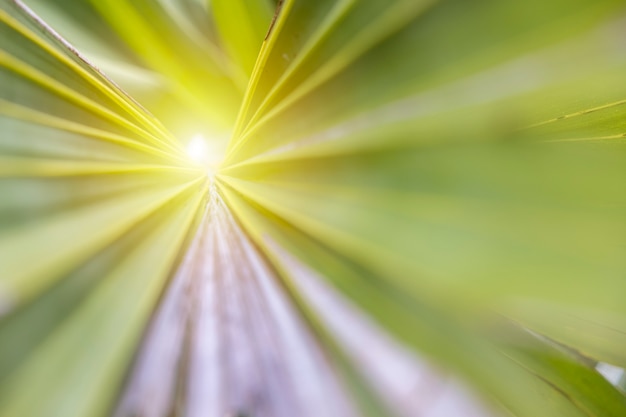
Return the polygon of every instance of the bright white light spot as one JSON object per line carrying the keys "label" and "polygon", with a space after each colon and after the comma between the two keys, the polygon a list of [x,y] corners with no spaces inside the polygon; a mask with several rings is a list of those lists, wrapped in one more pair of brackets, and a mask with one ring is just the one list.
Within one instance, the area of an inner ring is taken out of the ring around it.
{"label": "bright white light spot", "polygon": [[188,156],[194,161],[200,163],[208,163],[210,158],[209,157],[209,146],[205,137],[201,134],[195,134],[191,139],[187,145],[187,148],[186,148]]}
{"label": "bright white light spot", "polygon": [[624,377],[625,373],[624,369],[619,367],[614,366],[607,363],[599,362],[595,368],[610,382],[614,385],[617,385],[621,380]]}
{"label": "bright white light spot", "polygon": [[222,161],[225,153],[225,149],[227,142],[226,137],[212,137],[208,138],[203,135],[198,133],[193,136],[188,143],[186,149],[187,153],[191,160],[199,164],[206,166],[208,175],[213,175],[219,165]]}

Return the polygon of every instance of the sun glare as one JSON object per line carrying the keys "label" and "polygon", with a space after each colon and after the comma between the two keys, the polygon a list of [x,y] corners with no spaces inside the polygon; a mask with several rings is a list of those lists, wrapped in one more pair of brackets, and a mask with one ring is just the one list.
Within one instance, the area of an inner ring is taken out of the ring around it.
{"label": "sun glare", "polygon": [[201,134],[195,134],[191,139],[187,145],[186,150],[188,155],[194,162],[201,163],[208,163],[210,158],[209,157],[209,146],[205,137]]}
{"label": "sun glare", "polygon": [[199,164],[206,166],[209,174],[213,173],[221,161],[224,154],[223,141],[217,139],[210,139],[199,133],[197,133],[191,137],[186,147],[186,152],[191,160]]}

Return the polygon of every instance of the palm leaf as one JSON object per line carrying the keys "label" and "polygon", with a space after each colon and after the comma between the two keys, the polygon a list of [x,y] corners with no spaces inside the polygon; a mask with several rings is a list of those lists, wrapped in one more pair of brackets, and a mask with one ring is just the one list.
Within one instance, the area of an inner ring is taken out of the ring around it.
{"label": "palm leaf", "polygon": [[[196,0],[27,2],[44,20],[17,0],[1,0],[0,9],[0,415],[5,416],[434,416],[625,416],[625,391],[599,374],[598,361],[626,367],[625,340],[626,155],[623,149],[625,104],[622,2],[616,0],[440,1],[204,1]],[[222,161],[218,167],[198,161]]]}

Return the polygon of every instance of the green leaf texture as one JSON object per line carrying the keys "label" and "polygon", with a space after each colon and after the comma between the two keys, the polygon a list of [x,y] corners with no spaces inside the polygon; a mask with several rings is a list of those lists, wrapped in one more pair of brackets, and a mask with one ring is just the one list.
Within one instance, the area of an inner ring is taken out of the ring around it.
{"label": "green leaf texture", "polygon": [[626,84],[622,81],[626,65],[626,9],[620,0],[317,0],[29,0],[0,0],[0,417],[294,417],[420,416],[626,417],[625,389],[599,372],[598,362],[626,368]]}

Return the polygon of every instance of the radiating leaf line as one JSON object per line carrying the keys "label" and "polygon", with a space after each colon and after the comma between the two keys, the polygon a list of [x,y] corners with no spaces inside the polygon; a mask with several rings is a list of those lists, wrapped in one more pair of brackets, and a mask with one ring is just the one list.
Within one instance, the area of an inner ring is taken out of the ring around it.
{"label": "radiating leaf line", "polygon": [[[374,271],[385,273],[386,269],[383,265],[394,265],[399,269],[405,271],[412,271],[411,275],[417,274],[415,267],[412,263],[392,252],[387,251],[382,243],[378,246],[354,236],[350,233],[333,227],[282,205],[250,190],[246,185],[244,181],[220,175],[219,182],[245,198],[255,202],[265,209],[275,214],[306,234],[319,238],[324,236],[330,241],[333,248],[340,251],[352,248],[349,252],[359,261],[363,262]],[[417,290],[427,284],[427,280],[416,280],[406,277],[398,282],[402,286],[408,285]],[[377,253],[377,258],[373,259],[367,256],[368,253]],[[400,278],[394,276],[388,276],[395,281]]]}
{"label": "radiating leaf line", "polygon": [[[199,15],[212,7],[206,0],[31,0],[60,21],[77,25],[66,32],[77,36],[95,21],[92,54],[108,52],[98,48],[119,34],[123,44],[115,59],[142,60],[162,76],[159,86],[119,78],[183,138],[192,136],[187,130],[236,127],[216,179],[188,159],[179,143],[153,118],[27,10],[0,14],[0,23],[9,34],[0,62],[7,97],[0,104],[1,144],[5,154],[0,159],[0,307],[0,335],[18,340],[1,348],[10,358],[0,361],[0,415],[10,417],[105,417],[122,393],[136,396],[128,415],[207,417],[243,415],[346,417],[355,406],[367,417],[395,415],[392,384],[406,385],[393,376],[391,359],[373,366],[358,349],[373,355],[377,343],[356,342],[356,351],[344,342],[352,329],[330,305],[314,306],[314,290],[297,287],[303,274],[333,289],[408,347],[464,377],[495,403],[522,417],[623,417],[626,400],[592,368],[533,333],[520,338],[491,311],[515,318],[549,337],[593,354],[594,359],[623,358],[619,333],[596,343],[592,326],[540,308],[524,320],[512,307],[520,297],[583,308],[580,320],[598,318],[599,325],[623,328],[623,247],[622,146],[549,144],[545,141],[609,140],[621,145],[623,128],[623,21],[602,37],[590,39],[577,36],[622,7],[621,0],[444,1],[423,15],[407,13],[437,0],[268,0],[280,8],[254,65],[249,87],[243,93],[227,54],[210,55],[219,33],[219,15],[172,17],[166,14],[193,4]],[[164,343],[150,337],[148,322],[173,325],[159,314],[176,282],[170,281],[196,224],[203,240],[186,254],[195,259],[178,303],[186,328],[159,334]],[[283,344],[287,322],[308,324],[317,338]],[[299,374],[308,359],[312,376],[330,359],[341,383]],[[152,367],[139,385],[123,385],[136,350],[137,367]],[[174,23],[206,22],[206,42]],[[282,310],[273,288],[284,289],[297,310]],[[349,402],[347,413],[332,412],[335,398]],[[159,354],[173,345],[178,352],[166,363]],[[325,350],[321,366],[314,359],[317,343]],[[569,339],[564,327],[572,325],[581,334]],[[19,0],[0,0],[0,5],[22,6]],[[562,49],[544,48],[570,37]],[[427,389],[414,393],[419,398],[436,396]],[[209,204],[210,219],[196,223]],[[237,21],[220,34],[237,33]],[[81,9],[94,18],[81,23]]]}
{"label": "radiating leaf line", "polygon": [[[341,290],[344,295],[353,300],[384,325],[386,329],[410,345],[444,361],[442,365],[449,366],[452,361],[456,370],[462,369],[465,374],[472,375],[472,380],[491,394],[497,392],[497,401],[514,415],[540,415],[549,410],[551,416],[572,417],[573,405],[568,402],[554,402],[554,388],[545,384],[538,384],[535,378],[504,355],[493,345],[478,337],[475,332],[471,334],[458,323],[422,302],[426,295],[421,293],[417,299],[403,291],[400,295],[381,282],[381,275],[374,280],[366,278],[370,275],[339,267],[342,257],[335,252],[321,259],[315,255],[317,250],[300,240],[289,240],[288,236],[294,237],[290,228],[282,228],[241,200],[242,196],[227,187],[222,189],[232,209],[246,225],[256,243],[265,250],[268,257],[277,263],[276,267],[288,277],[295,271],[279,267],[285,258],[277,260],[271,255],[276,249],[276,245],[268,246],[274,238],[280,239],[281,252],[290,248],[305,253],[304,257],[321,267],[325,274],[321,275]],[[502,380],[516,380],[515,387],[502,384]],[[327,335],[329,343],[336,343],[332,336]],[[524,391],[525,396],[519,396],[519,388]],[[413,332],[404,332],[405,328],[412,328]],[[318,336],[324,338],[323,332]],[[402,299],[408,296],[410,300]]]}
{"label": "radiating leaf line", "polygon": [[[312,416],[345,417],[354,415],[333,375],[332,370],[291,307],[274,273],[232,216],[212,186],[205,221],[200,226],[193,247],[175,275],[175,282],[169,289],[144,341],[130,384],[116,414],[121,417],[138,413],[147,417],[164,417],[174,410],[182,409],[188,417],[218,417],[234,413],[255,414],[261,413],[273,416]],[[187,342],[181,345],[172,341],[173,334]],[[177,391],[174,381],[181,381],[185,391]]]}
{"label": "radiating leaf line", "polygon": [[[247,121],[249,110],[258,84],[268,62],[269,56],[277,41],[278,36],[274,35],[266,38],[262,44],[255,65],[251,74],[249,84],[245,91],[235,122],[232,136],[228,144],[228,149],[236,145]],[[274,20],[270,28],[271,33],[278,34],[285,24],[292,8],[294,4],[294,0],[279,0]]]}
{"label": "radiating leaf line", "polygon": [[[99,202],[96,206],[73,210],[4,235],[0,241],[0,253],[2,257],[0,279],[0,287],[1,297],[9,301],[13,308],[36,295],[78,264],[113,242],[136,224],[179,196],[206,182],[204,176],[184,185],[168,189],[115,198],[107,202]],[[77,232],[89,237],[77,241],[74,237]],[[54,251],[49,251],[52,243],[55,247]],[[107,224],[106,229],[99,226]],[[35,263],[28,260],[37,259]]]}
{"label": "radiating leaf line", "polygon": [[5,177],[59,177],[127,173],[143,172],[148,173],[169,173],[178,172],[202,175],[204,170],[200,169],[163,165],[130,164],[118,163],[104,163],[88,161],[40,159],[35,158],[7,157],[0,156],[0,178]]}
{"label": "radiating leaf line", "polygon": [[8,54],[4,51],[0,51],[0,65],[54,93],[67,100],[95,114],[113,122],[126,129],[138,134],[153,144],[169,150],[176,154],[182,155],[182,151],[165,141],[156,137],[114,112],[64,85],[20,60]]}
{"label": "radiating leaf line", "polygon": [[[585,415],[595,417],[604,416],[621,417],[626,411],[626,397],[620,393],[598,373],[594,366],[595,362],[581,356],[576,352],[553,341],[517,325],[513,322],[500,336],[499,344],[502,353],[512,361],[551,387],[559,394],[563,396]],[[508,337],[502,337],[508,333]]]}
{"label": "radiating leaf line", "polygon": [[[386,103],[379,106],[362,112],[337,124],[332,125],[301,138],[295,137],[271,147],[258,154],[225,163],[225,170],[249,164],[323,155],[337,155],[357,152],[361,149],[368,150],[398,146],[398,142],[391,140],[389,132],[395,132],[399,129],[414,142],[415,138],[409,134],[411,127],[427,117],[443,117],[439,125],[443,125],[455,117],[454,111],[479,112],[478,106],[492,105],[496,106],[504,100],[519,97],[518,102],[528,100],[523,96],[540,91],[558,80],[579,83],[576,72],[567,72],[567,79],[561,70],[561,64],[557,65],[564,52],[581,43],[584,38],[570,41],[519,57],[443,85]],[[385,140],[350,140],[356,135],[371,135],[378,131],[385,135]],[[594,62],[578,63],[575,70],[583,74],[595,68]],[[606,34],[599,31],[591,33],[591,38],[596,42],[606,43],[608,39]],[[521,83],[516,76],[521,73],[533,73],[535,77],[528,77]],[[596,110],[622,105],[625,101],[619,101],[610,105],[602,106]],[[620,65],[620,59],[613,60],[609,59],[608,64],[612,66]],[[520,128],[520,132],[533,133],[528,127]],[[604,28],[612,28],[617,22],[609,22]],[[411,126],[403,126],[399,123],[411,123]],[[248,131],[241,138],[248,137]],[[342,141],[346,145],[338,146]]]}
{"label": "radiating leaf line", "polygon": [[84,65],[88,65],[92,72],[89,71],[62,52],[57,49],[2,10],[0,10],[0,20],[28,39],[63,64],[71,69],[75,73],[97,89],[116,104],[145,125],[149,126],[159,137],[165,138],[175,145],[179,143],[169,136],[162,126],[145,114],[145,110],[141,109],[133,100],[129,98],[117,88],[112,83],[85,60],[77,51],[72,48],[57,34],[39,19],[33,15],[31,11],[20,2],[14,0],[16,5],[53,37],[65,47],[68,48],[70,55],[82,61]]}
{"label": "radiating leaf line", "polygon": [[405,1],[401,0],[392,6],[372,24],[368,25],[362,32],[358,34],[330,59],[304,81],[292,92],[288,96],[278,103],[273,105],[261,118],[260,114],[265,110],[262,105],[248,123],[249,128],[244,129],[239,139],[226,156],[225,161],[231,161],[238,149],[243,146],[254,131],[282,112],[290,106],[345,69],[359,57],[378,43],[397,32],[414,19],[416,14],[423,12],[437,0],[413,0]]}
{"label": "radiating leaf line", "polygon": [[273,85],[271,89],[264,98],[255,113],[258,113],[259,109],[264,106],[266,102],[273,98],[276,93],[282,86],[303,63],[310,54],[319,47],[322,42],[332,35],[332,33],[340,24],[343,19],[351,10],[354,6],[358,4],[358,0],[341,0],[336,2],[333,7],[324,19],[311,35],[304,45],[299,49],[298,54],[293,60],[277,81]]}
{"label": "radiating leaf line", "polygon": [[[218,44],[216,39],[210,39],[198,28],[196,22],[189,16],[195,11],[186,9],[182,6],[169,0],[159,0],[159,2],[166,12],[177,24],[178,28],[184,32],[192,42],[200,48],[221,68],[230,75],[235,84],[242,92],[246,90],[248,78],[244,71],[231,61]],[[206,14],[201,17],[209,17],[209,12],[204,8],[209,6],[203,3],[194,5],[202,9],[195,12],[204,12]],[[187,8],[195,2],[194,1],[183,1]]]}
{"label": "radiating leaf line", "polygon": [[[620,335],[621,336],[626,336],[626,327],[622,328],[618,328],[617,326],[612,326],[597,320],[591,319],[587,317],[581,317],[577,315],[569,314],[572,319],[587,323],[594,326],[600,327]],[[622,323],[626,326],[626,322]]]}
{"label": "radiating leaf line", "polygon": [[593,113],[599,111],[616,107],[626,104],[626,99],[595,107],[560,116],[541,122],[528,126],[527,129],[531,129],[537,127],[542,126],[553,123],[559,121],[581,116]]}
{"label": "radiating leaf line", "polygon": [[503,353],[506,357],[533,376],[541,383],[544,384],[556,393],[561,396],[569,403],[573,404],[584,416],[591,417],[599,417],[598,415],[590,413],[590,411],[577,402],[575,397],[573,397],[570,395],[562,388],[558,385],[549,380],[550,379],[534,370],[530,367],[518,359],[507,353]]}
{"label": "radiating leaf line", "polygon": [[[275,94],[275,90],[285,82],[291,75],[300,66],[319,43],[331,34],[333,29],[340,23],[342,18],[357,2],[356,0],[343,0],[337,2],[333,8],[307,42],[303,45],[298,54],[278,80],[273,86],[271,91],[266,95],[264,101],[259,105],[262,106],[271,97]],[[237,137],[241,135],[253,116],[252,114],[241,115],[240,118],[245,120],[245,127],[243,121],[240,121],[241,129],[237,130]],[[255,109],[255,114],[259,111],[259,106]],[[250,111],[250,107],[246,107],[246,112]],[[251,82],[256,82],[253,77]],[[235,145],[234,141],[229,146]],[[257,72],[256,77],[261,76]],[[287,19],[287,15],[282,19]],[[280,31],[280,27],[275,30]],[[254,90],[249,93],[254,94]]]}
{"label": "radiating leaf line", "polygon": [[[617,408],[610,406],[612,408],[608,408],[606,409],[614,410],[615,416],[620,415],[621,412],[623,412],[623,405],[622,408],[620,408],[616,406]],[[326,242],[331,242],[334,240],[331,238],[327,238],[323,240]],[[267,204],[265,203],[261,203],[265,206],[267,206]],[[565,415],[570,415],[568,414],[562,414]],[[321,225],[317,225],[318,227]],[[612,415],[614,414],[610,414],[608,415]],[[556,387],[559,389],[561,388]],[[379,253],[381,252],[376,252]],[[602,415],[604,414],[599,414]]]}
{"label": "radiating leaf line", "polygon": [[[173,410],[177,409],[182,396],[176,386],[185,373],[193,373],[194,369],[186,370],[183,358],[192,349],[189,334],[192,327],[197,327],[202,319],[215,320],[216,317],[197,317],[198,299],[204,301],[206,296],[200,286],[212,284],[204,282],[213,266],[208,261],[206,246],[212,247],[215,242],[207,240],[210,204],[207,204],[192,241],[188,248],[152,318],[138,351],[126,386],[116,406],[115,417],[125,417],[136,413],[148,417],[165,417]],[[204,398],[214,398],[210,395],[215,385],[204,381],[202,385]],[[196,388],[191,381],[188,387],[185,383],[185,392],[191,392]],[[212,344],[218,342],[211,339]]]}
{"label": "radiating leaf line", "polygon": [[[302,210],[297,204],[288,204],[288,198],[295,199],[293,192],[285,194],[274,188],[224,176],[220,176],[219,181],[240,193],[248,199],[255,202],[276,215],[284,219],[293,226],[318,239],[330,242],[330,247],[393,281],[397,284],[413,291],[426,291],[434,297],[447,297],[445,287],[437,283],[446,281],[447,274],[441,266],[437,269],[430,267],[428,262],[424,265],[417,264],[408,251],[399,252],[396,248],[367,234],[359,235],[355,233],[355,229],[345,228],[327,222],[328,217],[321,216],[315,217]],[[542,259],[543,254],[548,253],[553,257],[569,258],[570,253],[558,246],[534,247],[532,239],[521,239],[515,234],[509,237],[504,229],[496,234],[501,242],[506,243],[511,239],[515,247],[521,247],[534,252],[538,251],[539,255],[532,255]],[[505,297],[515,291],[520,291],[519,287],[495,285],[488,289],[486,284],[467,293],[464,301],[466,307],[491,299],[496,295]],[[598,259],[586,257],[579,260],[578,266],[602,272],[615,286],[619,283],[618,275],[621,267],[615,261],[607,265]],[[568,296],[543,282],[539,284],[530,280],[521,288],[526,291],[540,291],[542,295],[556,298]],[[623,308],[618,305],[610,304],[605,307],[613,310]],[[411,276],[423,276],[419,281],[406,276],[408,270]],[[320,211],[328,215],[330,208],[321,206]],[[587,302],[598,302],[598,294],[596,290],[594,297]],[[473,232],[475,236],[486,232],[482,230],[478,232]],[[607,287],[607,283],[602,285],[597,291]],[[572,292],[571,298],[582,290]],[[457,288],[461,286],[461,282],[455,281]],[[376,257],[367,256],[376,252]],[[444,216],[439,222],[446,221]],[[455,300],[461,307],[460,300]],[[468,284],[476,280],[464,282]],[[333,198],[331,193],[327,198]],[[473,299],[470,294],[478,298]],[[571,254],[580,253],[576,251]]]}
{"label": "radiating leaf line", "polygon": [[[294,312],[288,313],[284,311],[288,306],[285,301],[278,299],[279,293],[270,288],[278,283],[271,282],[280,278],[275,275],[274,268],[270,271],[253,246],[254,239],[251,240],[249,235],[243,236],[243,230],[250,231],[248,220],[240,226],[229,210],[223,212],[225,224],[237,238],[242,239],[238,248],[233,248],[235,253],[229,250],[227,255],[234,256],[240,249],[245,253],[244,258],[250,259],[252,270],[259,273],[256,277],[257,284],[260,285],[259,291],[269,297],[267,306],[273,313],[272,317],[277,319],[277,324],[282,327],[286,326],[290,342],[289,352],[294,352],[283,358],[294,370],[312,366],[315,367],[305,373],[312,376],[303,379],[294,374],[293,386],[300,391],[296,398],[300,398],[302,408],[294,414],[295,409],[287,410],[281,414],[286,416],[295,415],[318,416],[320,415],[338,417],[353,416],[355,412],[352,405],[346,402],[343,384],[337,383],[327,367],[323,358],[318,358],[313,342],[306,342],[307,338],[303,340],[301,325],[294,327],[299,322],[293,319]],[[228,196],[228,207],[232,207],[233,200]],[[290,294],[291,301],[295,301],[299,306],[300,302],[292,298],[294,294]],[[245,277],[250,275],[244,271],[240,271]],[[276,342],[282,341],[280,337],[275,337]],[[194,417],[206,414],[193,414]],[[326,398],[322,402],[317,398]],[[226,190],[221,189],[220,194],[224,191],[229,194]],[[219,197],[219,204],[224,204]],[[283,312],[277,314],[276,309]],[[211,314],[215,316],[215,312],[211,310]],[[301,398],[305,393],[307,398]],[[226,236],[233,236],[229,232]],[[224,381],[223,386],[229,382]],[[204,337],[208,336],[204,331]],[[318,339],[320,334],[316,332]],[[376,402],[372,398],[372,403]],[[372,415],[368,411],[367,415]],[[333,360],[337,358],[333,356]]]}
{"label": "radiating leaf line", "polygon": [[259,49],[263,41],[263,37],[271,20],[270,0],[249,1],[245,0],[212,0],[209,4],[224,47],[231,57],[247,75],[250,75],[254,67]]}
{"label": "radiating leaf line", "polygon": [[85,125],[81,123],[50,115],[50,114],[31,109],[31,108],[10,102],[0,98],[0,115],[5,115],[9,117],[81,135],[117,144],[129,148],[141,151],[145,153],[163,158],[166,160],[176,161],[182,164],[189,164],[188,159],[184,158],[148,144],[117,134]]}
{"label": "radiating leaf line", "polygon": [[[171,21],[162,11],[158,2],[148,1],[141,2],[122,0],[91,0],[91,4],[109,24],[124,40],[149,66],[167,76],[174,93],[190,107],[219,130],[230,129],[230,124],[235,117],[242,92],[237,88],[237,84],[227,72],[231,68],[224,68],[221,63],[206,59],[211,56],[204,56],[177,50],[175,46],[168,43],[170,39],[163,37],[170,35],[172,43],[178,40],[178,49],[189,45],[181,39],[177,30],[172,33]],[[146,42],[151,45],[149,49],[144,47]],[[161,25],[161,29],[155,29],[155,25]],[[218,101],[213,99],[220,96]]]}
{"label": "radiating leaf line", "polygon": [[393,415],[404,416],[419,416],[423,417],[443,415],[443,412],[437,410],[443,408],[446,412],[445,416],[494,416],[494,412],[488,409],[473,395],[466,391],[464,385],[442,369],[438,369],[428,361],[419,357],[402,346],[355,306],[328,285],[323,277],[300,262],[274,241],[267,239],[268,246],[279,259],[286,273],[301,294],[307,296],[301,298],[313,308],[334,338],[338,342],[367,382],[376,391],[383,394],[380,398],[386,402],[389,410],[395,410]]}
{"label": "radiating leaf line", "polygon": [[626,133],[622,133],[620,134],[603,136],[589,137],[572,138],[556,139],[546,139],[545,142],[583,142],[587,141],[591,142],[596,141],[613,141],[626,138]]}
{"label": "radiating leaf line", "polygon": [[[320,152],[312,153],[314,146],[326,143],[335,145],[334,147],[323,154],[341,154],[358,152],[358,149],[337,147],[336,142],[349,140],[354,134],[365,133],[377,129],[392,128],[394,124],[405,122],[417,123],[421,118],[448,112],[457,109],[468,108],[490,102],[496,102],[504,98],[521,94],[540,87],[536,80],[530,85],[511,83],[505,76],[518,70],[517,65],[524,66],[526,60],[515,60],[495,69],[491,68],[486,71],[455,82],[391,102],[357,115],[349,119],[303,138],[293,138],[287,143],[273,147],[249,158],[225,163],[225,170],[251,164],[277,161],[300,157],[319,156]],[[396,145],[387,135],[384,141],[377,140],[375,149]],[[459,91],[464,100],[444,101],[440,97],[454,97]],[[365,149],[368,142],[360,141],[356,145]],[[474,94],[468,95],[464,88],[471,88]],[[492,91],[493,96],[486,95],[484,91]],[[241,138],[247,138],[248,131]],[[529,62],[533,58],[528,56]]]}
{"label": "radiating leaf line", "polygon": [[[356,34],[353,38],[334,54],[332,58],[325,62],[298,85],[297,89],[288,93],[284,98],[276,103],[272,103],[282,87],[280,80],[268,94],[248,123],[247,128],[241,135],[246,136],[248,131],[253,132],[257,129],[256,125],[262,126],[267,121],[264,119],[271,119],[282,112],[291,105],[305,96],[312,93],[317,88],[348,67],[363,54],[413,21],[417,15],[426,11],[439,0],[399,0],[389,7],[375,22],[364,26],[362,32]],[[284,74],[285,82],[298,67],[301,61],[295,61]],[[338,9],[336,18],[339,18],[350,10]],[[302,61],[306,59],[306,55],[302,54],[298,56]],[[322,41],[323,37],[312,40],[316,42]],[[322,30],[329,30],[332,25],[328,28],[321,27]],[[319,35],[325,35],[322,31]]]}
{"label": "radiating leaf line", "polygon": [[[626,322],[622,316],[606,314],[594,310],[542,303],[534,300],[525,300],[521,299],[505,310],[506,314],[522,327],[530,329],[535,332],[565,345],[576,350],[585,356],[623,367],[626,367],[626,353],[623,348],[626,343]],[[551,317],[547,321],[546,317]]]}
{"label": "radiating leaf line", "polygon": [[[425,93],[433,93],[432,99],[438,99],[437,106],[441,107],[442,103],[454,110],[460,107],[457,103],[458,98],[466,102],[468,93],[473,97],[478,97],[482,94],[493,95],[502,89],[507,90],[519,86],[521,94],[525,93],[524,88],[529,85],[534,85],[537,92],[545,92],[549,87],[559,85],[564,81],[573,83],[570,92],[582,88],[580,84],[592,86],[594,77],[597,78],[598,70],[610,67],[619,68],[623,63],[619,48],[612,46],[611,39],[622,35],[623,27],[617,18],[589,32],[586,28],[584,34],[568,41],[560,40],[555,46],[541,47],[539,53],[529,53],[519,59],[511,59],[503,64],[499,62],[495,69],[505,70],[508,64],[510,72],[514,69],[512,64],[517,63],[522,64],[526,58],[527,68],[516,68],[520,71],[525,70],[534,76],[526,76],[520,80],[520,73],[512,73],[513,79],[504,80],[508,83],[500,87],[487,85],[483,88],[477,85],[472,86],[469,82],[474,75],[479,82],[480,74],[487,76],[492,67],[480,70],[478,74],[465,75],[464,79],[469,83],[466,87],[475,87],[470,91],[460,90],[458,96],[445,96],[437,95],[436,91],[440,88],[444,88],[442,92],[447,94],[452,92],[444,89],[449,85],[456,85],[457,88],[462,86],[458,80],[453,79],[443,84],[430,89]],[[505,103],[499,109],[477,108],[473,109],[469,108],[479,119],[490,114],[495,115],[503,113],[503,117],[513,114],[522,116],[534,113],[534,108],[530,106],[532,97],[522,97],[522,100]],[[398,122],[401,115],[405,115],[404,119],[407,123],[411,120],[410,111],[416,107],[418,114],[415,116],[419,119],[423,110],[427,110],[419,100],[415,102],[400,99],[394,102],[398,105],[386,107],[385,103],[380,103],[378,110],[389,109],[386,119],[396,120]],[[372,117],[372,123],[367,121],[371,109],[364,109],[354,119],[360,118],[366,126],[380,127],[380,130],[384,130],[384,126],[377,126],[376,123],[382,120]],[[338,126],[325,127],[333,137],[350,137],[349,131],[345,132],[341,128],[342,123]],[[271,132],[262,129],[253,136],[258,141],[270,141],[266,137],[271,137]],[[539,119],[554,112],[553,108],[549,113],[539,106]],[[432,121],[434,125],[442,128],[448,124],[443,118],[436,124]],[[302,130],[306,131],[313,126],[322,127],[323,123],[312,123]],[[558,103],[552,96],[534,98],[543,102],[549,97],[553,102]],[[529,120],[520,120],[520,125],[533,122],[538,117],[534,117]],[[427,134],[421,135],[425,137],[440,136],[442,132],[436,132],[431,135]],[[579,79],[577,85],[575,83],[576,77],[587,74],[587,79]],[[298,139],[283,135],[277,137],[284,137],[283,141]],[[596,59],[583,59],[594,54],[599,54]],[[565,107],[572,107],[565,101],[559,104]],[[460,115],[451,114],[447,117],[450,120]],[[249,153],[238,158],[250,157],[250,149],[246,149]],[[473,126],[468,126],[467,130],[471,132],[476,128]],[[566,95],[563,99],[573,100],[571,96]],[[288,126],[289,121],[278,118]],[[480,57],[488,57],[489,53],[483,53]],[[495,127],[502,126],[497,124],[498,120],[494,120]],[[571,69],[567,71],[561,70],[566,66]],[[579,95],[584,96],[585,87]],[[273,121],[276,125],[280,126],[279,121]],[[508,123],[516,120],[503,120]],[[494,50],[502,52],[502,48]],[[455,132],[457,136],[463,134]],[[295,148],[295,144],[288,147]],[[494,76],[501,75],[496,72]],[[493,47],[490,53],[494,53]],[[389,141],[380,142],[381,143],[388,143]],[[537,61],[537,57],[542,59]],[[467,117],[471,117],[468,112]],[[536,62],[532,62],[534,58]],[[589,94],[593,94],[590,90]]]}
{"label": "radiating leaf line", "polygon": [[[294,398],[299,398],[301,403],[299,414],[305,411],[311,416],[328,415],[337,415],[346,416],[353,415],[354,411],[341,398],[344,394],[342,387],[335,380],[335,374],[320,354],[316,343],[308,333],[308,327],[297,318],[297,312],[288,302],[283,291],[281,279],[262,256],[262,252],[254,246],[252,241],[235,219],[219,195],[219,203],[223,208],[225,220],[237,238],[240,254],[249,261],[252,271],[258,271],[256,280],[251,281],[249,296],[260,295],[257,302],[264,305],[272,324],[268,327],[266,337],[276,340],[276,351],[292,352],[283,359],[287,369],[282,382],[275,381],[276,388],[286,383],[294,386]],[[309,369],[306,373],[316,377],[307,380],[301,377],[304,369]],[[263,339],[259,338],[259,351],[264,350]],[[285,415],[294,415],[298,408],[294,408],[290,413],[288,409]],[[262,317],[252,311],[251,319]],[[266,367],[265,372],[271,374],[271,367]],[[278,397],[283,394],[278,390],[274,394]],[[319,401],[324,397],[329,401]],[[268,319],[266,325],[271,324]]]}
{"label": "radiating leaf line", "polygon": [[[20,369],[3,382],[0,388],[3,399],[0,406],[0,414],[9,417],[44,414],[53,417],[104,416],[113,401],[145,326],[158,300],[169,272],[183,244],[203,198],[201,193],[193,193],[169,217],[168,221],[161,222],[151,238],[145,239],[102,280],[93,294],[82,302],[77,311],[61,324],[54,334],[41,344]],[[33,401],[25,387],[39,389],[46,387],[37,401]],[[83,342],[89,340],[94,349],[84,349]],[[70,386],[77,397],[67,397],[67,391]],[[49,356],[56,357],[57,361],[48,361]],[[58,381],[50,386],[49,381]],[[86,376],[90,383],[84,383]]]}
{"label": "radiating leaf line", "polygon": [[[267,306],[259,303],[258,286],[254,279],[244,279],[266,273],[266,266],[259,263],[257,253],[246,253],[244,246],[245,239],[236,230],[217,195],[213,215],[217,217],[214,227],[215,259],[221,259],[214,271],[221,276],[216,282],[215,290],[218,297],[215,313],[219,319],[216,323],[216,330],[224,344],[243,347],[236,353],[221,348],[218,356],[224,370],[220,379],[222,411],[214,415],[228,414],[230,410],[244,413],[265,411],[268,415],[286,416],[299,414],[293,403],[294,394],[290,395],[288,400],[267,402],[265,406],[255,402],[253,393],[261,386],[265,387],[266,395],[278,399],[284,392],[275,391],[279,386],[294,387],[296,382],[284,374],[284,370],[275,365],[267,370],[267,361],[262,352],[278,352],[276,338],[267,333],[269,321],[275,318],[268,314]],[[238,386],[237,381],[248,380],[232,390],[224,390],[223,387]],[[223,262],[231,257],[242,262]],[[277,380],[287,380],[280,385]],[[202,412],[195,415],[200,417]],[[263,316],[265,320],[259,320]]]}

